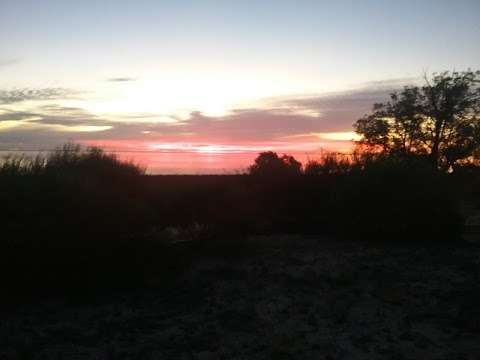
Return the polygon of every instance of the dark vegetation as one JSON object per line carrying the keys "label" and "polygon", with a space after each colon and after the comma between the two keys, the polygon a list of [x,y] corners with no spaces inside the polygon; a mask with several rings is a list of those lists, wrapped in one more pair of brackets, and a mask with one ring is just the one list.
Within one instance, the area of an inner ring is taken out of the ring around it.
{"label": "dark vegetation", "polygon": [[260,154],[251,175],[212,176],[149,176],[133,165],[123,163],[97,149],[83,150],[68,144],[44,159],[29,160],[12,158],[5,162],[0,172],[2,237],[1,246],[1,274],[3,286],[13,295],[28,293],[76,292],[103,288],[140,286],[171,281],[194,261],[196,256],[240,256],[247,251],[244,239],[248,234],[295,233],[327,235],[338,238],[408,242],[454,242],[461,238],[464,220],[459,208],[465,199],[480,207],[480,171],[476,167],[446,175],[434,170],[422,161],[391,158],[380,155],[366,155],[350,160],[340,156],[329,156],[321,161],[307,164],[303,173],[298,167],[272,153]]}
{"label": "dark vegetation", "polygon": [[227,176],[149,176],[135,164],[123,162],[97,148],[84,149],[74,144],[67,144],[43,158],[9,157],[0,165],[0,218],[2,233],[0,244],[0,278],[7,300],[39,295],[73,294],[117,288],[154,286],[171,283],[200,256],[236,258],[255,250],[246,239],[248,235],[280,233],[319,234],[338,239],[344,238],[415,245],[427,242],[434,245],[459,242],[464,230],[465,206],[478,211],[480,207],[479,128],[478,110],[480,94],[474,84],[477,78],[474,73],[446,74],[433,78],[433,83],[421,88],[407,88],[399,94],[394,94],[388,104],[376,105],[373,114],[358,121],[355,126],[362,139],[354,155],[331,154],[303,166],[291,156],[267,152],[259,155],[247,174]]}

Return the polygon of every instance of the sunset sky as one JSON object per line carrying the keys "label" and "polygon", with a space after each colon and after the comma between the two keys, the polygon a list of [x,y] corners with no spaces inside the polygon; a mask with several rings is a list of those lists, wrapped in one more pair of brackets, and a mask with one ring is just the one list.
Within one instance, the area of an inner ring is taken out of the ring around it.
{"label": "sunset sky", "polygon": [[219,173],[240,170],[260,151],[268,149],[295,154],[300,158],[317,154],[323,150],[349,151],[353,137],[352,122],[370,110],[373,103],[385,100],[390,92],[407,84],[418,83],[423,73],[447,70],[480,69],[480,0],[353,1],[226,1],[112,1],[0,0],[0,151],[50,149],[68,140],[105,147],[142,163],[153,173]]}

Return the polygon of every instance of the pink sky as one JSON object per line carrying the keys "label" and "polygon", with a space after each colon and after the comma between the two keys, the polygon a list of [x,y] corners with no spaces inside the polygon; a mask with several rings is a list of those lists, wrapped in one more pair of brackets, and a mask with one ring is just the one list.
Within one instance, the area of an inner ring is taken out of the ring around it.
{"label": "pink sky", "polygon": [[234,144],[230,143],[226,144],[185,143],[173,142],[147,142],[143,140],[93,140],[85,141],[84,145],[98,146],[116,154],[121,159],[131,161],[147,168],[147,172],[153,174],[222,174],[242,172],[253,163],[256,156],[263,151],[274,151],[280,154],[290,154],[303,163],[321,156],[323,152],[330,151],[347,152],[354,144],[349,141],[329,141],[324,148],[319,147],[320,142],[306,142],[301,139],[295,142],[249,143],[241,142]]}

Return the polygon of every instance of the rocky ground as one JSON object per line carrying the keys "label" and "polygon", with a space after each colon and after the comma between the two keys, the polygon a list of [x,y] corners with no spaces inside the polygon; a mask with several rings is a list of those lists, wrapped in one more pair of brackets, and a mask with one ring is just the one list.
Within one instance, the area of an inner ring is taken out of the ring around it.
{"label": "rocky ground", "polygon": [[300,237],[272,236],[252,239],[262,249],[250,255],[234,259],[203,259],[186,273],[175,288],[126,292],[78,302],[51,300],[20,307],[1,314],[0,335],[0,359],[238,359],[480,359],[480,246],[472,244],[463,246],[390,246]]}

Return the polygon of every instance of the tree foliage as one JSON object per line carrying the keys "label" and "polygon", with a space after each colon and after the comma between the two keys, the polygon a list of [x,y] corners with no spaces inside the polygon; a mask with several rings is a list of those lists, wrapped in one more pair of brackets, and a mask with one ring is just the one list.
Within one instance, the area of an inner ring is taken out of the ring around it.
{"label": "tree foliage", "polygon": [[255,163],[249,167],[249,173],[253,175],[270,176],[279,176],[298,175],[302,173],[302,164],[293,157],[294,156],[284,155],[280,157],[274,152],[270,151],[266,151],[259,154],[257,158],[255,159]]}
{"label": "tree foliage", "polygon": [[480,72],[467,71],[465,72],[445,72],[433,75],[431,79],[425,76],[425,84],[421,86],[407,86],[402,91],[392,93],[388,102],[374,105],[372,113],[358,120],[354,125],[355,131],[363,137],[358,143],[386,153],[405,156],[423,156],[428,158],[434,166],[447,170],[462,162],[478,160],[480,148]]}

